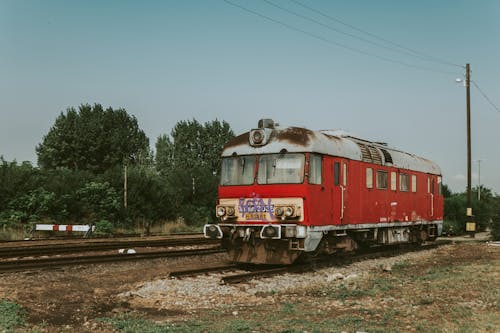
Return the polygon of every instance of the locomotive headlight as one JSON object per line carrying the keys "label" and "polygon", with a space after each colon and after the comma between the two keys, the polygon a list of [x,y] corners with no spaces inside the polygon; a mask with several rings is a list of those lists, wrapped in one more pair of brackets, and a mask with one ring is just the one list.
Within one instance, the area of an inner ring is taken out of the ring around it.
{"label": "locomotive headlight", "polygon": [[284,211],[283,207],[276,207],[274,212],[276,216],[280,217],[283,216],[284,212]]}
{"label": "locomotive headlight", "polygon": [[254,130],[252,134],[252,139],[255,144],[259,144],[262,143],[264,137],[263,132],[259,130]]}
{"label": "locomotive headlight", "polygon": [[217,207],[216,213],[218,217],[221,217],[225,215],[226,213],[226,208],[222,206],[218,206],[220,207]]}
{"label": "locomotive headlight", "polygon": [[292,207],[286,207],[285,210],[285,216],[288,217],[289,217],[293,216],[294,212],[294,208]]}
{"label": "locomotive headlight", "polygon": [[235,214],[235,208],[233,207],[227,207],[227,215],[230,216],[234,216]]}

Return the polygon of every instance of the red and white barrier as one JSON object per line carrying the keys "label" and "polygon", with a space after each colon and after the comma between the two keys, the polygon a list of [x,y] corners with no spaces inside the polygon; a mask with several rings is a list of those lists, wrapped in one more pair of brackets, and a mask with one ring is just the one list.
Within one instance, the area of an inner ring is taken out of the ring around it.
{"label": "red and white barrier", "polygon": [[[68,225],[46,224],[36,224],[35,227],[35,231],[56,231],[77,232],[88,232],[91,226],[87,225]],[[96,226],[92,226],[92,231],[94,231]]]}

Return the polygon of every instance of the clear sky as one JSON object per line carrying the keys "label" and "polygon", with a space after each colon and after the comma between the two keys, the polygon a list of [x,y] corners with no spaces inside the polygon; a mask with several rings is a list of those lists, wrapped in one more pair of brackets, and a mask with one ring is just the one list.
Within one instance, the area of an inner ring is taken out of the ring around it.
{"label": "clear sky", "polygon": [[[387,142],[392,146],[433,160],[441,166],[445,182],[455,191],[464,191],[466,186],[466,107],[464,86],[455,82],[455,78],[463,78],[464,69],[455,65],[471,64],[472,78],[496,106],[500,103],[500,0],[423,0],[419,1],[377,0],[322,1],[318,0],[227,0],[248,10],[240,8],[222,0],[144,1],[110,0],[106,1],[0,0],[0,154],[7,160],[36,162],[35,149],[61,112],[84,103],[123,108],[137,117],[140,126],[147,134],[153,148],[158,136],[170,132],[176,122],[194,118],[202,122],[218,119],[227,121],[237,133],[256,127],[259,118],[269,117],[283,125],[303,126],[312,129],[343,129],[365,139]],[[481,159],[481,183],[500,194],[500,114],[472,85],[471,90],[473,160]],[[433,57],[431,62],[409,55],[410,51],[384,42],[373,35]],[[478,184],[478,163],[473,163],[473,186]],[[369,33],[365,34],[333,20],[326,15]],[[297,1],[318,11],[314,12],[299,5]]]}

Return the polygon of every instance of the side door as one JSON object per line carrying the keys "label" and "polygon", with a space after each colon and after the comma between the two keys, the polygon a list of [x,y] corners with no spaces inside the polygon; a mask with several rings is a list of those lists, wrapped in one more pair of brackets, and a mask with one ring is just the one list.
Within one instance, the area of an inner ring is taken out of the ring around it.
{"label": "side door", "polygon": [[347,224],[348,222],[347,208],[348,196],[347,185],[348,187],[348,165],[347,160],[343,159],[334,159],[332,167],[333,175],[332,202],[334,224]]}

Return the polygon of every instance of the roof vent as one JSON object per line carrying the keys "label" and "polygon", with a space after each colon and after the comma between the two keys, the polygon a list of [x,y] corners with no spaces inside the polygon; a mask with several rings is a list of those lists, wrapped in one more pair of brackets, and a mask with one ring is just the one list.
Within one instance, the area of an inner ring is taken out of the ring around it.
{"label": "roof vent", "polygon": [[393,162],[391,154],[386,150],[381,148],[380,149],[382,152],[384,156],[385,162],[385,163],[389,163],[392,164]]}
{"label": "roof vent", "polygon": [[358,142],[356,142],[359,147],[361,151],[362,157],[362,161],[366,162],[371,163],[382,165],[382,158],[380,154],[378,149],[375,147]]}
{"label": "roof vent", "polygon": [[260,119],[258,122],[258,128],[265,128],[274,129],[275,125],[274,121],[271,119]]}

